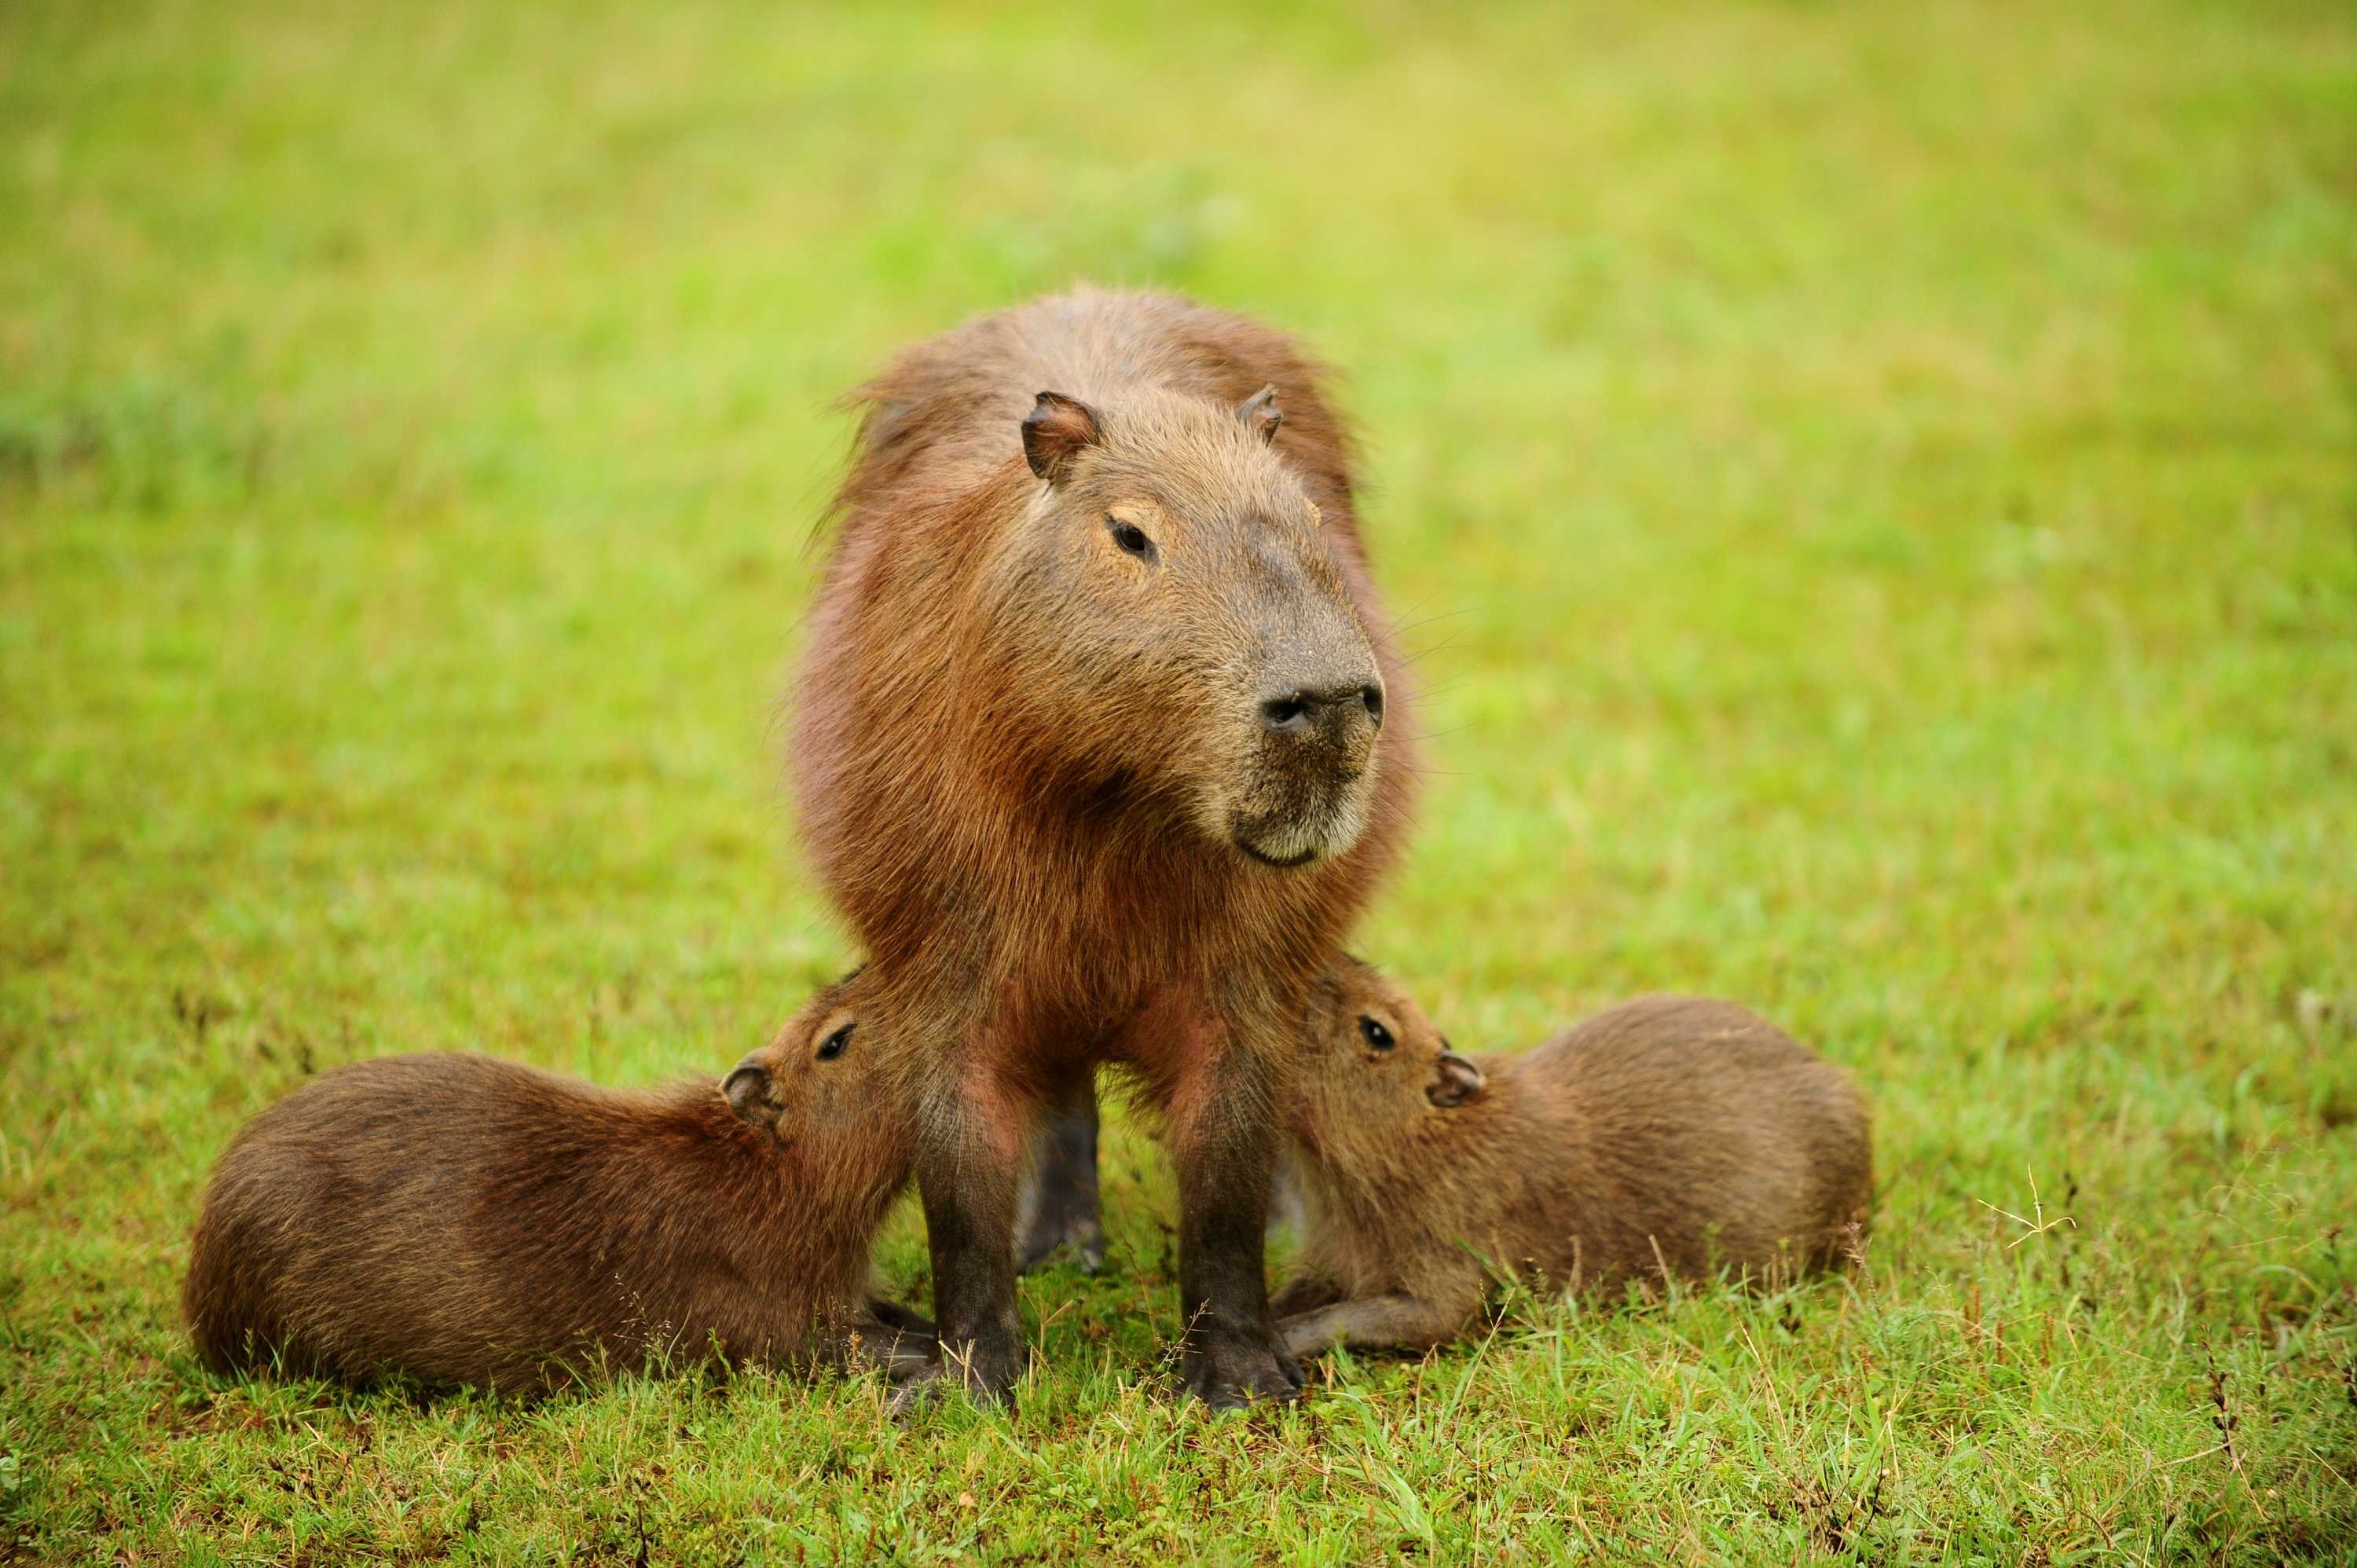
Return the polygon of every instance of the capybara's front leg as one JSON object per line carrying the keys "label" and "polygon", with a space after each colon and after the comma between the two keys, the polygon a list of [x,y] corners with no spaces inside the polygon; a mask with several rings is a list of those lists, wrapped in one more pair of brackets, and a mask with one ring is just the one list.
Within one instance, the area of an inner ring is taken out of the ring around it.
{"label": "capybara's front leg", "polygon": [[[1023,1368],[1024,1355],[1012,1246],[1015,1192],[1021,1147],[1018,1126],[992,1089],[961,1093],[953,1085],[928,1098],[919,1117],[917,1175],[929,1234],[940,1364],[935,1379],[960,1383],[979,1402],[1004,1402]],[[907,1404],[920,1391],[912,1386]]]}
{"label": "capybara's front leg", "polygon": [[1102,1263],[1104,1250],[1097,1169],[1099,1109],[1092,1075],[1083,1072],[1062,1095],[1045,1106],[1031,1144],[1032,1179],[1025,1189],[1017,1224],[1017,1257],[1019,1268],[1027,1273],[1042,1265],[1064,1249],[1082,1271],[1093,1274]]}
{"label": "capybara's front leg", "polygon": [[1403,1294],[1348,1299],[1282,1319],[1277,1325],[1286,1348],[1298,1358],[1315,1355],[1341,1345],[1355,1349],[1387,1348],[1428,1348],[1455,1337],[1464,1316],[1436,1301]]}
{"label": "capybara's front leg", "polygon": [[1265,1225],[1278,1141],[1277,1112],[1283,1083],[1281,1051],[1254,1052],[1230,1039],[1217,1059],[1205,1062],[1174,1130],[1180,1199],[1179,1257],[1184,1387],[1214,1409],[1236,1408],[1260,1401],[1288,1402],[1297,1397],[1302,1372],[1279,1338],[1268,1308],[1264,1258]]}

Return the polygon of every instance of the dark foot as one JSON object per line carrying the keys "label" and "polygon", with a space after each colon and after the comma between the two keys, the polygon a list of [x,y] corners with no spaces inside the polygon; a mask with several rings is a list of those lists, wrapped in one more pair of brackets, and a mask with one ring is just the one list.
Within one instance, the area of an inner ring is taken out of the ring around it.
{"label": "dark foot", "polygon": [[861,1348],[865,1359],[886,1375],[887,1380],[898,1386],[924,1376],[926,1369],[937,1364],[938,1345],[931,1336],[909,1336],[888,1330],[883,1339]]}
{"label": "dark foot", "polygon": [[1094,1274],[1102,1266],[1106,1243],[1101,1222],[1092,1204],[1080,1211],[1053,1212],[1036,1203],[1022,1218],[1017,1247],[1017,1267],[1027,1273],[1060,1260],[1085,1273]]}
{"label": "dark foot", "polygon": [[867,1321],[856,1330],[855,1358],[884,1371],[889,1380],[898,1383],[920,1374],[939,1358],[933,1321],[899,1304],[874,1297],[866,1304]]}
{"label": "dark foot", "polygon": [[887,1412],[893,1421],[904,1423],[913,1421],[920,1412],[943,1392],[946,1387],[943,1369],[938,1361],[932,1361],[909,1376],[898,1380],[887,1404]]}
{"label": "dark foot", "polygon": [[991,1378],[974,1358],[942,1352],[906,1375],[894,1374],[896,1387],[888,1406],[888,1413],[896,1420],[908,1421],[934,1399],[962,1389],[978,1406],[1011,1411],[1014,1406],[1012,1372]]}
{"label": "dark foot", "polygon": [[938,1347],[931,1320],[894,1303],[871,1299],[863,1314],[847,1325],[823,1355],[848,1369],[869,1368],[882,1371],[896,1383],[918,1373],[938,1359]]}
{"label": "dark foot", "polygon": [[1257,1404],[1279,1404],[1297,1402],[1304,1373],[1297,1359],[1274,1338],[1248,1344],[1232,1337],[1223,1343],[1188,1354],[1184,1363],[1183,1390],[1214,1411],[1246,1409]]}
{"label": "dark foot", "polygon": [[904,1378],[895,1379],[896,1384],[887,1404],[888,1414],[897,1422],[907,1423],[944,1390],[943,1371],[938,1360],[933,1360]]}

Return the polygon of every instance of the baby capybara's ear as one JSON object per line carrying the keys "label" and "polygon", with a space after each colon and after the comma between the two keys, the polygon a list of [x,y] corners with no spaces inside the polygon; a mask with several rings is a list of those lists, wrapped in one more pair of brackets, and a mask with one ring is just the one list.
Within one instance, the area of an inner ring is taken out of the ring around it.
{"label": "baby capybara's ear", "polygon": [[1234,415],[1240,423],[1258,436],[1264,445],[1272,445],[1284,418],[1282,411],[1276,406],[1277,388],[1273,384],[1264,388],[1238,406]]}
{"label": "baby capybara's ear", "polygon": [[1448,1109],[1459,1105],[1481,1090],[1486,1079],[1476,1064],[1451,1050],[1442,1050],[1437,1061],[1439,1080],[1426,1089],[1426,1099],[1437,1108]]}
{"label": "baby capybara's ear", "polygon": [[760,1059],[767,1049],[748,1055],[724,1079],[723,1091],[734,1114],[741,1121],[755,1126],[774,1129],[783,1111],[783,1099],[772,1070]]}

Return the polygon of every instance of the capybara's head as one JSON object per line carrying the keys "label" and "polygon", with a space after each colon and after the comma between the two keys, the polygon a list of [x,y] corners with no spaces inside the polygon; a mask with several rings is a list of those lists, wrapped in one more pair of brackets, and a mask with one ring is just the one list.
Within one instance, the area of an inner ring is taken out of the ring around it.
{"label": "capybara's head", "polygon": [[1476,1101],[1484,1090],[1484,1076],[1473,1062],[1457,1053],[1417,1004],[1380,972],[1353,959],[1338,958],[1310,991],[1290,1130],[1309,1154],[1328,1162],[1393,1159],[1437,1119]]}
{"label": "capybara's head", "polygon": [[725,1078],[721,1088],[737,1119],[773,1133],[781,1148],[823,1165],[865,1165],[880,1152],[906,1161],[909,1120],[900,1111],[879,1045],[862,1015],[863,984],[856,973],[814,995],[785,1024],[769,1044],[747,1055]]}
{"label": "capybara's head", "polygon": [[1065,758],[1160,797],[1207,836],[1270,866],[1294,866],[1350,851],[1367,826],[1385,703],[1385,685],[1311,498],[1270,445],[1282,416],[1271,388],[1237,406],[1134,385],[1102,407],[1043,391],[1020,429],[1037,490],[990,560],[993,643],[1008,651],[1011,703],[1046,704]]}

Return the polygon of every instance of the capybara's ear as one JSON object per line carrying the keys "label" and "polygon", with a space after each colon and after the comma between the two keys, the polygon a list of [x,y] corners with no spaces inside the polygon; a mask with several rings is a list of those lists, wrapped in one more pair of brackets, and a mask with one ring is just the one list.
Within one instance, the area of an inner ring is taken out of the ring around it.
{"label": "capybara's ear", "polygon": [[1455,1107],[1480,1090],[1485,1081],[1481,1071],[1472,1061],[1450,1050],[1444,1050],[1437,1058],[1438,1081],[1426,1089],[1427,1099],[1434,1107],[1445,1109]]}
{"label": "capybara's ear", "polygon": [[775,1127],[783,1107],[770,1069],[748,1058],[732,1070],[724,1081],[723,1090],[733,1113],[740,1120],[755,1126]]}
{"label": "capybara's ear", "polygon": [[1082,448],[1100,442],[1103,429],[1093,410],[1085,403],[1060,392],[1044,390],[1037,394],[1035,404],[1021,424],[1025,454],[1032,473],[1054,485],[1060,485],[1068,474],[1071,460]]}
{"label": "capybara's ear", "polygon": [[1264,445],[1272,444],[1284,418],[1283,413],[1276,405],[1277,388],[1273,384],[1264,388],[1238,406],[1235,415],[1238,421],[1259,436]]}

